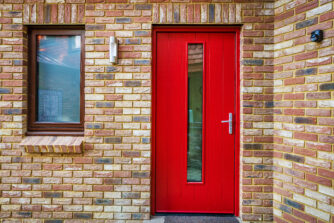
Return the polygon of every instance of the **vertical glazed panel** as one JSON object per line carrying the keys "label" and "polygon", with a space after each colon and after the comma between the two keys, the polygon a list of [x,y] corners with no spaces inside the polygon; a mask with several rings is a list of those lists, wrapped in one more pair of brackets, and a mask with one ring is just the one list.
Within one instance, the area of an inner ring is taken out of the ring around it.
{"label": "vertical glazed panel", "polygon": [[202,153],[203,149],[202,146],[202,142],[203,134],[202,136],[203,112],[203,44],[200,43],[196,44],[188,44],[188,109],[188,131],[187,166],[187,182],[202,182]]}

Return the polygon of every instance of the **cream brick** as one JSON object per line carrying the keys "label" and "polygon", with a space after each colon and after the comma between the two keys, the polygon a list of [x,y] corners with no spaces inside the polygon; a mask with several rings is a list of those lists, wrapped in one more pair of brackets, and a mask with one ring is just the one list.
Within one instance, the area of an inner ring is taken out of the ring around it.
{"label": "cream brick", "polygon": [[265,52],[255,52],[253,53],[253,57],[258,58],[273,58],[274,55],[273,52],[267,52],[263,51]]}
{"label": "cream brick", "polygon": [[65,0],[46,0],[46,3],[65,3]]}
{"label": "cream brick", "polygon": [[244,157],[243,160],[244,163],[252,164],[253,163],[262,163],[262,158],[248,157]]}
{"label": "cream brick", "polygon": [[331,81],[331,76],[330,74],[326,74],[324,75],[319,75],[310,77],[306,77],[306,83],[318,83]]}
{"label": "cream brick", "polygon": [[141,96],[142,95],[137,94],[139,95],[135,94],[130,94],[132,95],[125,95],[123,96],[123,100],[140,100]]}
{"label": "cream brick", "polygon": [[273,199],[279,202],[283,201],[282,200],[282,196],[276,193],[273,194]]}
{"label": "cream brick", "polygon": [[132,88],[126,87],[116,87],[115,90],[116,93],[132,93]]}
{"label": "cream brick", "polygon": [[91,205],[84,205],[83,208],[84,206],[84,211],[95,212],[102,212],[103,210],[103,206]]}
{"label": "cream brick", "polygon": [[333,205],[329,205],[321,202],[318,202],[318,208],[324,211],[329,213],[334,214],[334,207]]}
{"label": "cream brick", "polygon": [[284,85],[283,84],[283,80],[274,80],[274,85],[275,87],[280,86]]}
{"label": "cream brick", "polygon": [[321,158],[322,159],[334,161],[334,153],[331,153],[319,151],[316,153],[318,154],[318,158]]}
{"label": "cream brick", "polygon": [[324,101],[318,101],[318,103],[319,107],[334,108],[334,100],[328,100]]}
{"label": "cream brick", "polygon": [[294,146],[303,147],[305,142],[303,141],[305,140],[290,139],[284,138],[284,140],[283,140],[285,144],[291,145]]}
{"label": "cream brick", "polygon": [[22,128],[22,123],[18,123],[10,122],[12,123],[8,122],[4,122],[3,124],[2,122],[2,127],[8,129],[14,129],[18,128],[18,129]]}
{"label": "cream brick", "polygon": [[287,167],[288,168],[292,168],[292,162],[290,161],[278,159],[274,159],[274,163],[279,166]]}
{"label": "cream brick", "polygon": [[113,165],[104,165],[104,170],[121,170],[121,165],[115,164],[111,164]]}
{"label": "cream brick", "polygon": [[95,65],[103,65],[107,66],[111,64],[110,63],[109,59],[95,59],[94,62]]}
{"label": "cream brick", "polygon": [[51,199],[49,198],[32,198],[31,203],[32,204],[51,204]]}
{"label": "cream brick", "polygon": [[305,189],[305,195],[312,198],[323,202],[328,203],[330,202],[330,197],[324,195],[320,193],[307,189]]}
{"label": "cream brick", "polygon": [[274,124],[274,128],[277,129],[282,129],[283,128],[283,124],[281,123],[279,123],[275,122]]}
{"label": "cream brick", "polygon": [[274,34],[275,36],[278,35],[293,31],[293,24],[292,24],[290,25],[289,25],[282,27],[278,29],[276,29],[274,30]]}
{"label": "cream brick", "polygon": [[293,124],[285,123],[283,124],[283,128],[288,130],[295,131],[304,131],[305,128],[304,125]]}
{"label": "cream brick", "polygon": [[311,10],[306,12],[306,17],[308,18],[312,17],[316,15],[318,15],[325,12],[332,10],[332,2],[329,3],[321,6],[320,6]]}
{"label": "cream brick", "polygon": [[123,206],[122,209],[123,212],[139,212],[139,207],[137,206]]}
{"label": "cream brick", "polygon": [[287,175],[278,173],[279,172],[274,172],[273,174],[274,178],[280,180],[284,182],[292,182],[292,177]]}
{"label": "cream brick", "polygon": [[0,129],[0,136],[10,136],[12,134],[12,130],[8,129]]}
{"label": "cream brick", "polygon": [[317,159],[308,157],[306,157],[305,162],[307,164],[309,164],[315,166],[321,167],[328,168],[330,167],[330,163],[327,161]]}
{"label": "cream brick", "polygon": [[[274,208],[273,212],[275,216],[277,216],[281,217],[282,215],[282,211],[278,210],[279,209]],[[260,220],[260,219],[259,218],[259,220]]]}
{"label": "cream brick", "polygon": [[265,44],[264,46],[264,50],[267,51],[269,51],[274,50],[275,46],[274,44]]}
{"label": "cream brick", "polygon": [[262,135],[262,130],[252,129],[245,129],[243,130],[244,134],[245,135]]}
{"label": "cream brick", "polygon": [[254,128],[273,128],[274,124],[271,122],[254,122],[253,125]]}
{"label": "cream brick", "polygon": [[280,130],[276,130],[275,133],[279,136],[285,137],[292,138],[293,133],[290,131]]}
{"label": "cream brick", "polygon": [[128,79],[132,79],[132,75],[133,77],[132,73],[116,73],[115,78],[116,79],[121,79],[119,80]]}
{"label": "cream brick", "polygon": [[288,40],[290,41],[286,41],[274,44],[274,49],[277,50],[283,49],[285,48],[292,47],[293,45],[293,40]]}
{"label": "cream brick", "polygon": [[113,219],[114,216],[113,213],[93,213],[93,217],[97,219]]}
{"label": "cream brick", "polygon": [[19,211],[21,206],[19,205],[1,205],[1,210],[4,211]]}
{"label": "cream brick", "polygon": [[133,32],[131,31],[116,31],[115,34],[116,37],[132,37],[133,36]]}
{"label": "cream brick", "polygon": [[261,87],[245,87],[243,88],[242,88],[244,93],[261,93],[263,92],[263,88]]}
{"label": "cream brick", "polygon": [[132,102],[130,101],[116,101],[115,103],[115,107],[132,107]]}
{"label": "cream brick", "polygon": [[327,195],[334,197],[334,189],[332,188],[320,185],[319,184],[318,189],[319,192],[324,194]]}
{"label": "cream brick", "polygon": [[105,198],[115,198],[113,199],[117,198],[121,198],[121,192],[105,192],[104,195]]}
{"label": "cream brick", "polygon": [[133,135],[136,136],[150,136],[150,132],[152,131],[149,130],[133,130]]}
{"label": "cream brick", "polygon": [[304,196],[294,193],[293,195],[293,199],[307,205],[314,207],[316,207],[316,202],[317,204],[316,200],[314,200],[310,198],[308,198]]}
{"label": "cream brick", "polygon": [[123,110],[123,114],[127,115],[132,114],[140,114],[140,109],[134,108],[124,108]]}
{"label": "cream brick", "polygon": [[317,209],[306,206],[305,207],[305,212],[312,215],[320,218],[326,221],[329,221],[330,217],[330,215],[322,211],[318,210]]}
{"label": "cream brick", "polygon": [[122,207],[120,206],[104,206],[104,212],[121,212],[122,211]]}
{"label": "cream brick", "polygon": [[285,56],[286,55],[290,55],[303,52],[305,50],[305,46],[303,45],[298,45],[300,46],[290,47],[283,50]]}
{"label": "cream brick", "polygon": [[104,95],[102,94],[86,94],[85,96],[85,100],[90,101],[99,101],[104,100]]}
{"label": "cream brick", "polygon": [[94,59],[99,58],[105,58],[105,53],[103,52],[86,52],[86,58],[90,58]]}
{"label": "cream brick", "polygon": [[290,87],[276,87],[273,89],[274,93],[283,93],[292,92],[293,90],[293,88],[289,86]]}

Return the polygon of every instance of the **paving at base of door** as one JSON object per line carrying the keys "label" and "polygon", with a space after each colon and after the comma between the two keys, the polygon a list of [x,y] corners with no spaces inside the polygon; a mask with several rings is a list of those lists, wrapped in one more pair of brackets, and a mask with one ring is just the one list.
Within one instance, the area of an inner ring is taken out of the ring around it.
{"label": "paving at base of door", "polygon": [[151,218],[151,220],[144,221],[144,223],[238,223],[242,221],[238,218],[236,217],[224,216],[155,216]]}

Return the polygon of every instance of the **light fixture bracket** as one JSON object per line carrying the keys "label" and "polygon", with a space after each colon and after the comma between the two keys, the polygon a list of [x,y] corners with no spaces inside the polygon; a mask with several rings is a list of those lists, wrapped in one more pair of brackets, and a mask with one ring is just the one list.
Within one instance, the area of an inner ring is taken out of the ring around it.
{"label": "light fixture bracket", "polygon": [[114,36],[110,36],[109,41],[109,59],[111,63],[117,63],[118,49],[118,43],[117,39]]}

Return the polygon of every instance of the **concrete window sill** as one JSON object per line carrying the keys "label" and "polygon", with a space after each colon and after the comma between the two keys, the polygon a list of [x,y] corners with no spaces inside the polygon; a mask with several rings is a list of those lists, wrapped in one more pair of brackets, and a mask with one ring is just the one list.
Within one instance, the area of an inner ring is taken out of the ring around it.
{"label": "concrete window sill", "polygon": [[70,136],[26,136],[28,137],[24,138],[20,144],[22,146],[25,148],[26,152],[31,153],[80,153],[82,152],[84,137]]}

